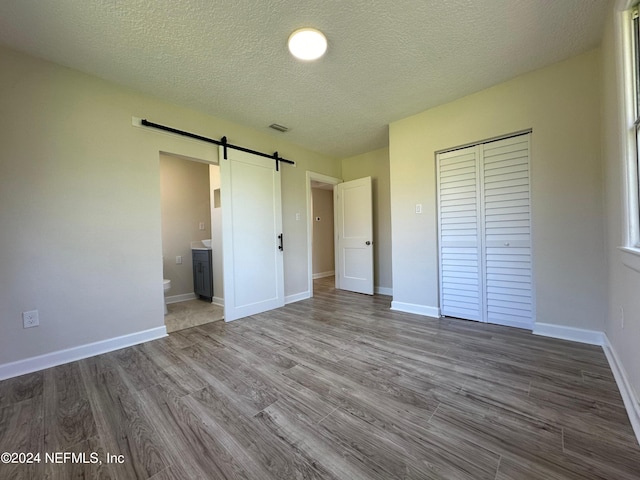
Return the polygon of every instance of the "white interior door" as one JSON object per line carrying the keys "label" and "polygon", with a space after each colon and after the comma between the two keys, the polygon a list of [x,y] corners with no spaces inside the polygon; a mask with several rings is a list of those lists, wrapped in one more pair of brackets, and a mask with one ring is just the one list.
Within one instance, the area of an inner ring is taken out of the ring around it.
{"label": "white interior door", "polygon": [[283,253],[279,237],[282,233],[281,188],[280,172],[276,171],[274,161],[251,154],[228,149],[228,159],[224,160],[221,146],[219,154],[220,161],[223,252],[224,300],[225,322],[284,306]]}
{"label": "white interior door", "polygon": [[336,197],[334,201],[336,212],[336,232],[337,236],[336,261],[336,287],[342,289],[370,295],[374,294],[373,283],[373,237],[372,214],[372,197],[371,176],[365,178],[341,183],[336,186]]}
{"label": "white interior door", "polygon": [[522,135],[482,145],[483,176],[484,239],[486,274],[486,322],[525,328],[532,328],[533,320],[533,294],[531,248],[530,190],[529,167],[530,135]]}
{"label": "white interior door", "polygon": [[478,146],[438,154],[438,167],[439,187],[438,191],[440,250],[440,302],[442,315],[479,321],[483,321],[483,295],[481,251],[481,213],[479,189],[479,163]]}

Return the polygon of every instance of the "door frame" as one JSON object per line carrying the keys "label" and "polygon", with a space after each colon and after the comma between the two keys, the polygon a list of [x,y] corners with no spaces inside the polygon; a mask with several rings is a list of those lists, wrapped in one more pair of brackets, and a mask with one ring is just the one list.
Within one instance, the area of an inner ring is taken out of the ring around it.
{"label": "door frame", "polygon": [[[162,155],[170,156],[171,157],[182,160],[207,165],[210,175],[211,167],[215,167],[219,168],[219,159],[209,159],[201,157],[188,156],[178,152],[177,149],[158,149],[158,175],[160,172],[160,159]],[[168,301],[166,299],[171,297],[165,297],[164,301],[168,304],[196,299],[198,297],[192,292],[190,293],[173,296],[176,300],[166,302]],[[210,204],[208,221],[210,222],[210,230],[213,228],[213,206]],[[211,177],[209,175],[209,193],[210,199],[212,198]],[[222,306],[223,303],[214,302],[213,297],[210,303]],[[211,274],[214,275],[213,262],[211,264]],[[164,132],[154,132],[166,135],[175,135],[173,134],[167,134]],[[162,268],[164,272],[164,260],[162,260]],[[188,257],[191,258],[191,252]],[[223,301],[223,298],[217,300]],[[162,202],[162,198],[160,198],[161,204]],[[213,238],[213,234],[211,231],[211,235]],[[161,244],[163,243],[161,237]],[[195,283],[194,285],[194,292],[195,290]]]}
{"label": "door frame", "polygon": [[[306,171],[306,200],[307,222],[307,252],[308,285],[309,297],[313,297],[313,246],[312,242],[313,238],[313,222],[314,218],[313,214],[312,197],[312,191],[311,182],[316,181],[335,186],[336,185],[343,182],[342,179],[326,175],[311,171]],[[336,221],[335,208],[334,209],[333,219],[334,223],[334,245],[335,243]],[[334,196],[335,194],[335,187],[334,189]]]}

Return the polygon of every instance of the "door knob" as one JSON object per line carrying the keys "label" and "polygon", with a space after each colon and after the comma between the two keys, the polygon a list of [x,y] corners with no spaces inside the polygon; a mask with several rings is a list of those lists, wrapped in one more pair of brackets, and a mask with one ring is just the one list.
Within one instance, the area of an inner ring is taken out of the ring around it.
{"label": "door knob", "polygon": [[372,244],[371,243],[370,241],[366,241],[365,243],[367,246]]}
{"label": "door knob", "polygon": [[504,245],[505,246],[510,246],[510,243],[509,242],[505,242]]}

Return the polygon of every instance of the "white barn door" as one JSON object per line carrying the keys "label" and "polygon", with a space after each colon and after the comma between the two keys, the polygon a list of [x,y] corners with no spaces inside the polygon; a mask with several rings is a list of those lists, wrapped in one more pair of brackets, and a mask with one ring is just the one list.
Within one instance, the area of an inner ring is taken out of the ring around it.
{"label": "white barn door", "polygon": [[374,291],[373,278],[373,234],[372,211],[372,187],[371,176],[342,183],[336,185],[335,197],[337,245],[336,252],[336,287],[342,289],[365,294],[373,295]]}
{"label": "white barn door", "polygon": [[524,328],[533,328],[533,288],[531,250],[530,180],[529,169],[530,133],[443,153],[437,155],[440,266],[440,302],[442,315]]}
{"label": "white barn door", "polygon": [[219,154],[220,161],[223,253],[224,303],[225,321],[230,321],[283,306],[284,302],[282,231],[281,186],[280,172],[276,171],[275,162],[269,159],[231,149],[227,150],[228,159],[224,160],[221,146]]}

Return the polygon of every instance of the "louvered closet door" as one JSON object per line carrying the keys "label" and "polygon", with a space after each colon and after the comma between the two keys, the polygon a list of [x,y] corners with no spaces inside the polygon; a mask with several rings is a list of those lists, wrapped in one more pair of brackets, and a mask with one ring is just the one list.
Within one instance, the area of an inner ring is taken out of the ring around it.
{"label": "louvered closet door", "polygon": [[483,197],[482,195],[484,227],[484,262],[486,266],[486,322],[528,328],[532,327],[532,283],[529,154],[530,135],[523,135],[481,145],[481,154]]}
{"label": "louvered closet door", "polygon": [[438,196],[439,204],[440,263],[441,311],[443,315],[475,320],[482,320],[483,310],[481,272],[480,217],[480,194],[478,186],[479,175],[478,146],[439,154],[437,159],[439,182]]}
{"label": "louvered closet door", "polygon": [[443,153],[437,154],[439,216],[440,278],[440,305],[442,315],[531,329],[533,314],[529,162],[530,134],[519,136]]}

